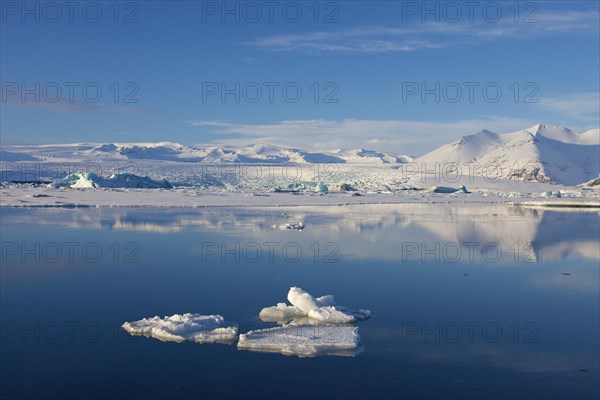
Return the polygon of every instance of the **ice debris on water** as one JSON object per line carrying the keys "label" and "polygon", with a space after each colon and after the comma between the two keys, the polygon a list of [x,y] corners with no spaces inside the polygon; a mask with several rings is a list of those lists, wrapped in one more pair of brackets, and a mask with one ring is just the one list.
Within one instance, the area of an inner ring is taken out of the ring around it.
{"label": "ice debris on water", "polygon": [[126,322],[121,326],[131,335],[151,337],[166,342],[175,342],[180,343],[186,341],[190,341],[200,343],[229,343],[233,342],[237,334],[237,328],[234,324],[228,323],[219,315],[204,315],[187,313],[185,314],[176,314],[171,316],[147,318],[132,322]]}
{"label": "ice debris on water", "polygon": [[303,230],[305,226],[304,226],[303,222],[299,222],[295,224],[293,223],[288,223],[280,225],[275,224],[271,226],[273,229],[290,230]]}
{"label": "ice debris on water", "polygon": [[259,351],[276,352],[286,355],[295,355],[299,357],[310,357],[318,355],[342,355],[353,356],[362,342],[357,328],[349,324],[369,318],[372,314],[367,310],[361,310],[353,311],[341,306],[337,306],[333,295],[327,295],[316,298],[300,288],[296,287],[291,287],[288,293],[288,301],[292,304],[279,303],[275,306],[263,308],[259,315],[263,322],[276,322],[282,326],[272,328],[250,331],[239,336],[238,349]]}
{"label": "ice debris on water", "polygon": [[328,186],[324,183],[322,182],[318,184],[316,188],[316,191],[320,193],[327,193],[329,190]]}
{"label": "ice debris on water", "polygon": [[560,191],[548,191],[541,193],[542,198],[543,197],[550,198],[561,198],[562,196]]}
{"label": "ice debris on water", "polygon": [[[354,356],[361,343],[358,328],[350,324],[370,317],[371,313],[367,310],[353,311],[337,305],[332,295],[327,295],[316,298],[298,287],[291,287],[288,294],[288,299],[291,305],[280,303],[275,306],[262,309],[259,316],[265,322],[277,322],[279,326],[263,329],[252,330],[239,335],[237,346],[240,350],[271,352],[302,357],[312,357],[320,355],[331,355]],[[233,343],[238,333],[237,325],[226,322],[221,315],[204,315],[187,313],[169,316],[148,318],[132,322],[126,322],[121,326],[132,335],[139,335],[153,338],[166,342],[224,343],[229,344]]]}
{"label": "ice debris on water", "polygon": [[280,353],[284,355],[294,355],[300,357],[313,357],[319,355],[340,355],[353,356],[361,342],[357,327],[344,325],[340,326],[314,325],[287,325],[267,329],[255,330],[240,335],[237,349]]}
{"label": "ice debris on water", "polygon": [[316,298],[300,288],[296,287],[291,287],[288,293],[288,301],[293,305],[289,306],[284,303],[279,303],[275,306],[263,308],[258,316],[264,321],[284,323],[291,320],[306,318],[306,322],[313,323],[340,324],[349,324],[369,318],[372,313],[368,310],[350,310],[345,307],[336,305],[333,295],[323,296]]}
{"label": "ice debris on water", "polygon": [[447,194],[452,193],[457,193],[457,192],[466,194],[470,193],[466,188],[464,185],[460,185],[459,188],[448,187],[442,186],[434,186],[425,191],[431,193],[443,193]]}
{"label": "ice debris on water", "polygon": [[113,174],[108,178],[101,177],[93,173],[74,173],[68,175],[64,178],[50,184],[49,187],[54,188],[129,188],[172,189],[171,183],[165,179],[156,180],[146,176],[139,176],[134,174],[124,173],[119,173]]}

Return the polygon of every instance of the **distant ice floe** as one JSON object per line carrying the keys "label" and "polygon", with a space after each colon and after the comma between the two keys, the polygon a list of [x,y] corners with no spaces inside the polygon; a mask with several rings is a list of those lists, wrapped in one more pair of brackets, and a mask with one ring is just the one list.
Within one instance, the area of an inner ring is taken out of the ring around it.
{"label": "distant ice floe", "polygon": [[237,334],[237,326],[224,321],[223,317],[219,315],[204,315],[187,313],[185,314],[176,314],[171,316],[147,318],[132,322],[126,322],[121,326],[131,335],[151,337],[166,342],[175,342],[180,343],[185,341],[189,341],[199,343],[233,343]]}
{"label": "distant ice floe", "polygon": [[351,185],[347,183],[343,182],[338,184],[337,187],[338,190],[344,192],[352,192],[357,190]]}
{"label": "distant ice floe", "polygon": [[559,191],[545,191],[547,192],[543,192],[539,195],[542,197],[549,198],[561,198],[561,192]]}
{"label": "distant ice floe", "polygon": [[349,310],[343,306],[339,306],[335,304],[334,296],[330,295],[323,296],[316,298],[300,288],[296,287],[291,287],[288,293],[288,300],[293,306],[289,306],[284,303],[279,303],[275,306],[263,308],[258,316],[265,322],[271,322],[286,323],[295,320],[297,323],[306,321],[313,324],[349,324],[369,318],[372,313],[368,310]]}
{"label": "distant ice floe", "polygon": [[133,174],[125,173],[113,174],[108,178],[104,178],[92,173],[76,173],[68,175],[64,178],[49,185],[50,187],[57,188],[67,187],[70,188],[147,188],[154,189],[158,188],[167,189],[172,189],[171,183],[165,179],[156,180],[146,176],[140,176]]}
{"label": "distant ice floe", "polygon": [[316,191],[320,193],[327,193],[329,190],[328,186],[324,183],[322,182],[318,184],[316,188]]}
{"label": "distant ice floe", "polygon": [[293,355],[301,357],[313,357],[319,355],[340,355],[353,356],[361,342],[357,327],[350,326],[312,325],[286,325],[272,328],[252,331],[239,335],[238,349],[281,353],[285,355]]}
{"label": "distant ice floe", "polygon": [[275,225],[277,224],[272,225],[273,230],[274,229],[289,230],[303,230],[305,227],[303,223],[301,222],[296,223],[298,224],[288,223],[280,225]]}
{"label": "distant ice floe", "polygon": [[433,193],[458,193],[456,192],[468,194],[470,193],[466,188],[464,185],[460,185],[459,188],[448,187],[440,186],[434,186],[426,190],[426,192]]}

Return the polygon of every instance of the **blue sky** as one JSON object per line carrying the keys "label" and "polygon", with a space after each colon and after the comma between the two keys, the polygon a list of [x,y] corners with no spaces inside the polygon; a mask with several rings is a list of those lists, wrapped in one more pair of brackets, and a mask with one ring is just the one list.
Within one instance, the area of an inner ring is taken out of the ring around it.
{"label": "blue sky", "polygon": [[68,2],[24,2],[2,1],[0,79],[2,85],[0,121],[2,143],[124,142],[172,141],[190,145],[267,143],[312,149],[355,148],[360,147],[420,155],[463,134],[472,134],[484,128],[498,132],[517,130],[539,122],[585,130],[599,125],[600,55],[600,3],[596,1],[482,2],[379,2],[344,1],[340,2],[198,2],[189,1],[81,2],[72,9]]}

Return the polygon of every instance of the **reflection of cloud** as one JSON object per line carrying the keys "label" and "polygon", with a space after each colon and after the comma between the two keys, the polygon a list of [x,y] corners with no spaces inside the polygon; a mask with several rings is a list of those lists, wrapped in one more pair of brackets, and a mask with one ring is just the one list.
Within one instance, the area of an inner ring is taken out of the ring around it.
{"label": "reflection of cloud", "polygon": [[423,204],[415,208],[426,212],[425,217],[419,218],[416,223],[439,238],[447,241],[460,243],[471,242],[487,243],[492,242],[498,243],[505,249],[516,243],[524,244],[534,241],[537,225],[540,221],[543,213],[537,210],[527,209],[519,207],[501,207],[481,205],[454,207],[428,207]]}
{"label": "reflection of cloud", "polygon": [[[342,213],[339,207],[321,207],[317,210],[306,207],[296,207],[294,218],[298,220],[314,219],[318,226],[309,226],[312,234],[324,240],[331,238],[341,243],[357,243],[344,249],[351,252],[352,256],[360,258],[367,256],[385,259],[400,259],[402,246],[415,242],[420,248],[431,248],[438,242],[441,248],[450,244],[478,243],[474,247],[474,262],[480,261],[485,244],[496,244],[503,251],[504,261],[520,264],[524,261],[535,263],[554,260],[580,257],[600,261],[600,252],[597,247],[598,237],[597,225],[600,216],[596,211],[588,212],[556,211],[504,205],[466,204],[459,205],[427,204],[398,204],[393,205],[369,205],[345,206],[346,212]],[[461,261],[468,260],[468,246],[464,246]],[[421,251],[407,259],[420,261]],[[517,262],[512,261],[517,253]],[[493,258],[492,249],[489,258]]]}
{"label": "reflection of cloud", "polygon": [[[497,342],[493,343],[485,339],[481,329],[487,322],[480,321],[472,332],[473,336],[470,340],[468,330],[461,322],[455,322],[462,330],[462,335],[459,341],[451,342],[441,334],[438,343],[434,342],[434,323],[427,325],[430,330],[424,341],[421,336],[421,332],[412,331],[408,334],[397,328],[384,328],[378,327],[377,331],[362,332],[364,340],[391,342],[399,343],[390,351],[399,352],[403,359],[410,359],[420,363],[449,362],[457,366],[462,364],[491,366],[497,368],[508,369],[521,373],[577,373],[582,368],[596,371],[600,367],[597,356],[593,352],[585,351],[575,351],[571,348],[563,346],[546,346],[542,343],[543,331],[535,336],[540,342],[527,343],[523,335],[531,332],[521,328],[519,341],[514,343],[514,331],[506,331]],[[448,338],[454,339],[457,331],[453,330]],[[445,327],[444,323],[440,323],[440,327]]]}
{"label": "reflection of cloud", "polygon": [[[88,209],[65,210],[9,210],[3,216],[3,224],[43,224],[67,226],[77,228],[159,232],[165,234],[187,230],[213,232],[226,238],[249,235],[257,242],[278,241],[333,242],[339,245],[339,257],[365,259],[407,261],[420,262],[421,253],[402,259],[403,246],[412,243],[431,249],[437,242],[442,247],[449,244],[458,244],[464,253],[459,261],[475,263],[482,261],[482,247],[488,243],[496,243],[504,254],[497,264],[510,263],[520,266],[525,259],[534,262],[543,262],[560,259],[579,258],[600,260],[600,253],[597,249],[599,216],[598,212],[566,212],[513,206],[484,204],[395,204],[382,205],[360,205],[280,208],[272,207],[233,210],[221,209],[100,209],[92,213]],[[272,224],[305,222],[306,228],[303,232],[283,232],[272,228]],[[473,261],[468,258],[468,242],[480,244],[475,248]],[[513,261],[515,244],[520,250],[517,262]],[[531,251],[526,247],[531,243],[536,245]]]}
{"label": "reflection of cloud", "polygon": [[566,353],[559,350],[553,351],[546,349],[536,349],[536,344],[522,344],[519,346],[495,346],[492,344],[485,345],[465,346],[458,351],[458,349],[446,348],[444,352],[436,352],[435,355],[438,360],[463,359],[466,357],[477,358],[493,366],[500,368],[509,368],[520,372],[555,373],[561,372],[576,371],[585,366],[593,365],[597,370],[598,366],[598,359],[588,353],[578,354]]}
{"label": "reflection of cloud", "polygon": [[571,271],[568,276],[560,273],[550,272],[534,277],[532,282],[535,286],[544,288],[555,292],[560,291],[568,291],[578,293],[587,293],[597,295],[600,289],[600,283],[597,278],[598,274],[598,270],[591,270],[587,268],[578,268],[575,270],[568,266],[564,270]]}
{"label": "reflection of cloud", "polygon": [[171,233],[183,231],[184,227],[180,225],[162,225],[154,223],[150,223],[143,221],[134,222],[128,221],[124,221],[116,220],[114,224],[111,228],[116,230],[135,231],[149,232],[162,233]]}
{"label": "reflection of cloud", "polygon": [[552,260],[563,259],[569,257],[580,257],[590,259],[595,259],[600,260],[600,248],[597,241],[589,240],[588,241],[582,240],[579,241],[565,240],[559,243],[545,247],[544,251],[541,255],[544,260]]}

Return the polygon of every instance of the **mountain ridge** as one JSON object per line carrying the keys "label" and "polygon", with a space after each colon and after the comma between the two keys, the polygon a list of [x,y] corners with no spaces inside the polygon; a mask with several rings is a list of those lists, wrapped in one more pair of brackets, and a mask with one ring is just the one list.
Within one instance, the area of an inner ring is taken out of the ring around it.
{"label": "mountain ridge", "polygon": [[213,145],[198,147],[194,147],[172,142],[134,142],[130,143],[118,142],[109,143],[80,143],[51,145],[7,146],[7,151],[1,151],[4,156],[1,161],[33,160],[46,161],[85,159],[118,160],[154,160],[178,162],[227,162],[276,164],[287,163],[340,163],[363,164],[393,164],[411,161],[412,157],[365,149],[345,150],[338,150],[326,152],[310,151],[294,148],[286,148],[272,145],[256,144],[238,148]]}
{"label": "mountain ridge", "polygon": [[499,134],[485,130],[472,135],[462,136],[459,140],[442,146],[416,159],[417,164],[428,165],[427,170],[436,164],[440,164],[460,166],[477,163],[481,170],[475,174],[495,179],[509,179],[558,183],[574,185],[589,181],[597,177],[600,172],[600,129],[594,129],[581,133],[577,133],[565,127],[537,124],[529,128],[513,132]]}
{"label": "mountain ridge", "polygon": [[144,142],[81,143],[48,145],[6,146],[0,153],[0,161],[8,162],[25,161],[125,160],[150,160],[176,162],[283,164],[287,163],[328,164],[333,163],[375,166],[390,166],[414,163],[425,166],[430,171],[433,164],[456,165],[478,164],[487,167],[487,171],[474,172],[492,178],[547,182],[575,185],[594,180],[600,175],[600,129],[596,128],[580,133],[565,127],[537,124],[529,128],[507,133],[498,133],[483,129],[474,134],[466,135],[451,143],[441,146],[418,158],[405,155],[360,148],[352,150],[313,151],[262,144],[257,144],[239,147],[211,145],[201,146],[190,146],[168,141],[152,143]]}

